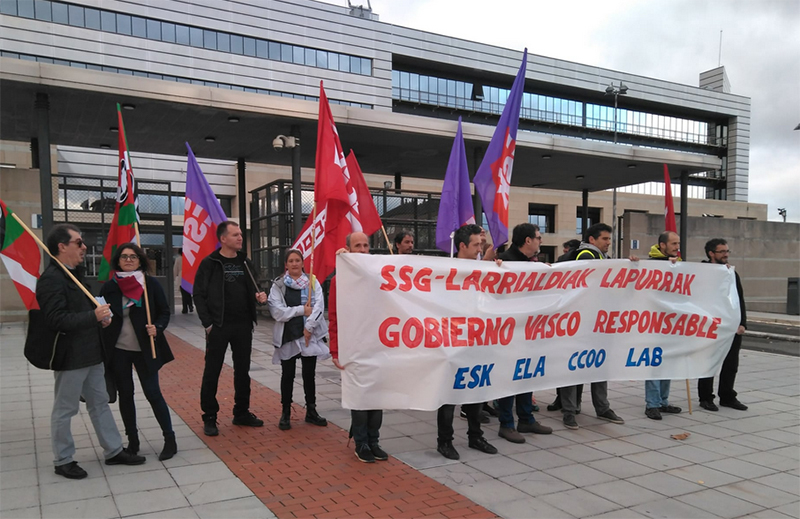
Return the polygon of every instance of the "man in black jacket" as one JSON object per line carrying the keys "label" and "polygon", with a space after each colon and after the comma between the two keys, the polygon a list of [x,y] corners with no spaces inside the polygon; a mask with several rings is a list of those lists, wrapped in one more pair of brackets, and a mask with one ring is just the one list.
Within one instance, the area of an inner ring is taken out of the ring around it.
{"label": "man in black jacket", "polygon": [[[74,461],[75,447],[71,431],[71,419],[78,413],[81,395],[85,399],[89,415],[104,453],[105,464],[137,465],[146,462],[144,457],[130,454],[123,449],[121,437],[108,403],[109,396],[106,385],[100,329],[111,324],[109,304],[96,306],[56,262],[51,262],[37,282],[36,297],[48,328],[58,333],[56,346],[59,362],[51,367],[55,370],[55,393],[51,419],[52,445],[54,453],[55,473],[70,479],[84,479],[88,474]],[[47,238],[47,248],[80,282],[83,271],[77,267],[83,262],[86,248],[78,228],[69,224],[55,225]]]}
{"label": "man in black jacket", "polygon": [[202,260],[196,274],[193,291],[194,300],[197,313],[206,332],[206,346],[205,365],[201,387],[201,408],[203,412],[204,433],[209,436],[218,436],[217,417],[220,405],[215,397],[228,343],[231,347],[234,368],[234,392],[233,425],[260,427],[264,422],[250,412],[250,379],[249,375],[253,328],[257,320],[256,304],[265,304],[268,296],[256,285],[253,265],[242,251],[242,231],[236,222],[224,221],[217,228],[217,236],[221,247]]}
{"label": "man in black jacket", "polygon": [[[525,438],[519,433],[526,432],[538,434],[552,434],[552,429],[537,423],[533,413],[532,391],[502,398],[498,402],[498,409],[500,425],[499,436],[513,443],[525,443]],[[539,251],[542,238],[538,225],[523,223],[514,227],[512,235],[512,243],[509,249],[499,254],[498,258],[504,261],[524,261],[529,262]],[[519,420],[517,429],[515,429],[514,418],[512,408],[515,401]]]}
{"label": "man in black jacket", "polygon": [[[746,311],[742,285],[738,272],[734,271],[737,291],[740,304],[741,317],[739,326],[734,337],[731,347],[722,364],[719,381],[719,391],[720,405],[743,411],[749,408],[738,400],[734,385],[739,363],[739,353],[742,342],[742,337],[746,328]],[[730,251],[726,240],[717,238],[706,242],[705,251],[708,259],[704,263],[728,265]],[[698,391],[701,408],[711,411],[719,411],[714,401],[713,386],[713,377],[698,379]]]}

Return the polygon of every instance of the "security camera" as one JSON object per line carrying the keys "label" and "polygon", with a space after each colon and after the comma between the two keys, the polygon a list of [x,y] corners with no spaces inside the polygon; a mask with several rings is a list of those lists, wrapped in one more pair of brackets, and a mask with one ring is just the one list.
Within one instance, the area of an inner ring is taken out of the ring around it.
{"label": "security camera", "polygon": [[276,151],[284,148],[284,140],[283,136],[277,136],[272,142],[273,147]]}
{"label": "security camera", "polygon": [[292,136],[279,135],[272,141],[273,148],[277,151],[286,148],[292,149],[300,145],[299,138]]}

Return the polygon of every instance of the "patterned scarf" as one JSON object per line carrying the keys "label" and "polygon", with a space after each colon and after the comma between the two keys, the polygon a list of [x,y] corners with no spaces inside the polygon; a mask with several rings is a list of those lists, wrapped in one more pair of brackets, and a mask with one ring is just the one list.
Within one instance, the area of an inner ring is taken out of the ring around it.
{"label": "patterned scarf", "polygon": [[143,299],[145,278],[144,272],[138,270],[130,272],[115,272],[113,280],[118,284],[123,295],[128,301],[123,305],[126,307],[136,306],[141,308]]}

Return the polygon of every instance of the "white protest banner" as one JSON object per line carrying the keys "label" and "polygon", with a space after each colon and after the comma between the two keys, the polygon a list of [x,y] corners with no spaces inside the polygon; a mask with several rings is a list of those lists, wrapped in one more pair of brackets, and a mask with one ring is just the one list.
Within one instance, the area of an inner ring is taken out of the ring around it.
{"label": "white protest banner", "polygon": [[405,409],[434,410],[442,405],[481,402],[530,391],[607,380],[683,379],[713,376],[723,361],[739,323],[739,305],[733,270],[720,265],[661,261],[598,260],[559,263],[551,266],[542,263],[506,262],[499,266],[492,262],[406,255],[382,256],[343,253],[337,257],[337,297],[339,359],[345,368],[342,375],[342,406],[351,409]]}

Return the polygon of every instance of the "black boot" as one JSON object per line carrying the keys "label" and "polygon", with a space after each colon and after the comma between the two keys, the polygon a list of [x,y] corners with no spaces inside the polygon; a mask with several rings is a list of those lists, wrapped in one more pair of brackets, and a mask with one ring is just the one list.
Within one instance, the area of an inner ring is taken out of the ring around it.
{"label": "black boot", "polygon": [[314,425],[321,426],[327,426],[327,420],[319,415],[316,410],[315,405],[307,405],[306,409],[307,409],[305,421]]}
{"label": "black boot", "polygon": [[125,449],[127,452],[134,455],[138,453],[140,448],[140,442],[138,437],[138,433],[135,433],[127,435],[128,441],[128,445]]}
{"label": "black boot", "polygon": [[165,441],[164,446],[162,451],[159,455],[158,460],[162,461],[170,459],[177,453],[177,449],[176,438],[174,432],[166,434],[164,437]]}
{"label": "black boot", "polygon": [[291,418],[291,404],[287,405],[284,405],[281,417],[279,423],[279,430],[287,430],[291,429],[290,416]]}

